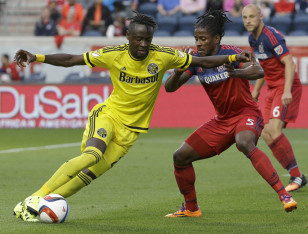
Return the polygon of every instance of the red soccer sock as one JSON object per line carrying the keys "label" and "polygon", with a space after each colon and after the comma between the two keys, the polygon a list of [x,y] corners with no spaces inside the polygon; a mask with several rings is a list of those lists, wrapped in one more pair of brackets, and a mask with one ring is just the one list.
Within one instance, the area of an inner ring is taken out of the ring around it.
{"label": "red soccer sock", "polygon": [[199,209],[198,207],[195,188],[194,184],[195,182],[195,174],[193,166],[191,164],[187,166],[179,166],[174,164],[174,168],[175,168],[174,172],[177,183],[180,191],[184,196],[186,209],[190,210],[191,211],[195,211]]}
{"label": "red soccer sock", "polygon": [[273,143],[269,145],[270,149],[272,150],[273,154],[283,167],[288,170],[291,176],[297,177],[301,176],[301,172],[300,172],[293,152],[292,147],[289,141],[285,136],[286,135],[282,134],[276,138],[273,142]]}
{"label": "red soccer sock", "polygon": [[256,170],[268,183],[278,194],[278,195],[281,200],[282,195],[289,195],[286,191],[275,169],[266,154],[262,151],[256,147],[250,151],[247,156],[251,161],[251,162]]}

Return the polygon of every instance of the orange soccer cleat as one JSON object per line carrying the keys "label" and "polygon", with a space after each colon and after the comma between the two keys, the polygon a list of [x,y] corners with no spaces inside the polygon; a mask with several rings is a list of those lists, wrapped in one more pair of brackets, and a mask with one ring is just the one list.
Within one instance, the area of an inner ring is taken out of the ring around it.
{"label": "orange soccer cleat", "polygon": [[298,205],[296,201],[291,197],[293,196],[283,195],[282,194],[283,199],[282,197],[282,200],[281,200],[284,206],[284,209],[286,212],[290,212],[296,209],[297,209],[297,205]]}
{"label": "orange soccer cleat", "polygon": [[199,209],[196,211],[191,211],[186,209],[184,205],[184,204],[183,202],[182,208],[174,213],[168,214],[164,217],[170,217],[174,218],[179,217],[202,217],[202,214],[200,209]]}

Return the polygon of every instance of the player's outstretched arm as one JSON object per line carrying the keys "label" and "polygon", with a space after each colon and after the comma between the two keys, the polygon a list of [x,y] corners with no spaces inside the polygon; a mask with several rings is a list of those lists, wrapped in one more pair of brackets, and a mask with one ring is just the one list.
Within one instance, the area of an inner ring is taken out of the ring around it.
{"label": "player's outstretched arm", "polygon": [[179,88],[185,83],[188,81],[191,76],[187,73],[186,74],[185,70],[179,69],[174,69],[174,72],[170,75],[168,77],[165,83],[165,88],[166,92],[173,92],[177,90]]}
{"label": "player's outstretched arm", "polygon": [[14,59],[19,67],[26,67],[25,62],[28,66],[31,63],[36,61],[39,62],[50,64],[55,66],[72,67],[70,66],[81,65],[86,65],[85,61],[84,60],[83,55],[62,54],[40,55],[42,54],[33,54],[27,51],[23,50],[20,50],[16,52]]}
{"label": "player's outstretched arm", "polygon": [[[175,91],[188,81],[191,76],[187,73],[184,71],[186,71],[185,69],[177,68],[176,68],[172,74],[168,76],[166,81],[165,84],[165,88],[166,92],[173,92]],[[193,51],[189,48],[183,48],[183,52],[186,53],[191,54],[192,52]]]}
{"label": "player's outstretched arm", "polygon": [[211,68],[220,66],[226,63],[237,62],[247,62],[251,61],[252,53],[249,51],[243,51],[241,54],[227,55],[205,56],[207,57],[196,57],[192,56],[192,60],[190,66],[193,67],[198,67]]}

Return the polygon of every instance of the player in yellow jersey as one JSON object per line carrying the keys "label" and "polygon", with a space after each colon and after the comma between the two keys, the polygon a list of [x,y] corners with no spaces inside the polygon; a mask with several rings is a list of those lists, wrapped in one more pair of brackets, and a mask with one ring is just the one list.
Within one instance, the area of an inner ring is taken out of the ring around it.
{"label": "player in yellow jersey", "polygon": [[80,55],[62,54],[45,55],[33,54],[24,50],[20,50],[16,53],[15,60],[19,66],[25,66],[25,62],[29,64],[34,61],[43,62],[51,65],[68,67],[78,65],[87,65],[92,68],[96,66],[109,68],[114,89],[109,98],[103,103],[96,105],[89,114],[87,126],[84,132],[81,147],[81,155],[65,162],[43,186],[24,201],[17,204],[14,210],[14,215],[22,220],[36,222],[37,218],[38,203],[41,197],[51,193],[60,194],[65,197],[69,197],[103,174],[125,155],[138,138],[140,132],[147,132],[154,106],[161,84],[164,73],[169,69],[174,68],[186,69],[190,66],[205,67],[205,68],[214,67],[234,61],[246,62],[250,60],[251,55],[248,51],[241,54],[205,57],[195,57],[172,48],[151,44],[154,32],[157,26],[152,18],[136,12],[136,15],[132,18],[126,36],[129,41],[126,45],[106,47]]}

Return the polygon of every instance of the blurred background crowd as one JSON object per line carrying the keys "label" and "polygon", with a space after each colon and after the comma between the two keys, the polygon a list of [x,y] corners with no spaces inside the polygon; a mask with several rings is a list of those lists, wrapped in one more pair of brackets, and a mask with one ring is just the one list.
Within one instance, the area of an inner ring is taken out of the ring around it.
{"label": "blurred background crowd", "polygon": [[246,35],[241,19],[241,11],[244,6],[250,3],[258,4],[262,10],[264,17],[265,23],[274,26],[284,34],[293,36],[300,35],[308,35],[308,28],[301,24],[307,24],[308,20],[308,0],[0,0],[0,28],[3,35],[12,35],[23,32],[23,35],[48,36],[100,36],[115,37],[125,35],[127,26],[127,17],[132,16],[134,10],[151,15],[158,23],[159,29],[156,33],[156,36],[193,36],[193,26],[198,16],[208,9],[222,9],[229,12],[229,16],[234,24],[229,24],[226,29],[226,36],[233,36]]}
{"label": "blurred background crowd", "polygon": [[[245,30],[242,22],[241,13],[243,7],[249,3],[253,3],[259,5],[264,16],[264,24],[273,26],[283,34],[289,36],[308,36],[308,0],[0,0],[0,36],[54,36],[56,43],[59,49],[65,37],[100,36],[105,36],[111,38],[125,36],[128,23],[127,18],[133,16],[133,11],[138,11],[154,17],[158,25],[158,29],[155,33],[155,36],[162,37],[174,37],[193,36],[194,26],[197,17],[201,15],[208,9],[222,9],[227,11],[232,22],[225,26],[225,36],[247,36],[248,34]],[[21,79],[16,71],[8,54],[2,54],[1,61],[0,74],[10,74],[2,78],[2,83],[6,80],[17,81]]]}

